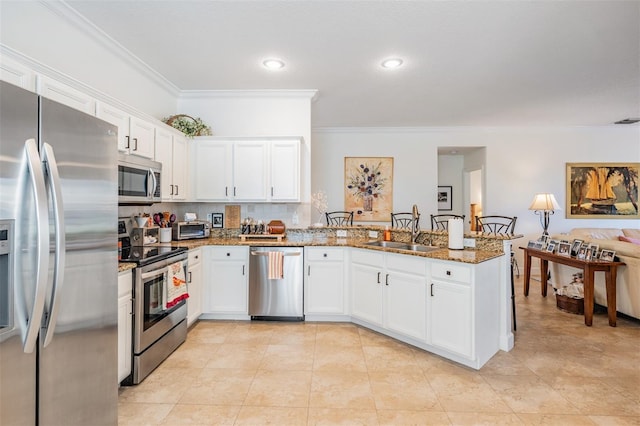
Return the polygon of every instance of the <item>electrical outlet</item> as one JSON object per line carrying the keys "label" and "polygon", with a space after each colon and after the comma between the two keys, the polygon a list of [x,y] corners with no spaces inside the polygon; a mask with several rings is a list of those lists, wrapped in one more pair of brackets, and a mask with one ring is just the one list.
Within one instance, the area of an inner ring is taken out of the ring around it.
{"label": "electrical outlet", "polygon": [[336,236],[339,238],[346,238],[347,236],[347,230],[336,230]]}
{"label": "electrical outlet", "polygon": [[474,238],[464,238],[463,241],[463,246],[466,247],[474,248],[476,246]]}
{"label": "electrical outlet", "polygon": [[210,224],[212,221],[212,213],[207,213],[207,220]]}
{"label": "electrical outlet", "polygon": [[378,237],[378,232],[376,231],[370,230],[368,233],[369,238],[377,239]]}

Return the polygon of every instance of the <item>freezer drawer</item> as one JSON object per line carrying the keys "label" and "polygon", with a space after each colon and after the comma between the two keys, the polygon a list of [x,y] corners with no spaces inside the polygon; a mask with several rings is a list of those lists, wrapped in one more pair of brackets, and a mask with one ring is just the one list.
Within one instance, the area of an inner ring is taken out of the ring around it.
{"label": "freezer drawer", "polygon": [[[254,247],[250,249],[249,274],[249,315],[254,319],[277,320],[289,320],[300,321],[304,320],[303,307],[303,247]],[[271,252],[282,252],[282,279],[269,279],[269,261]]]}

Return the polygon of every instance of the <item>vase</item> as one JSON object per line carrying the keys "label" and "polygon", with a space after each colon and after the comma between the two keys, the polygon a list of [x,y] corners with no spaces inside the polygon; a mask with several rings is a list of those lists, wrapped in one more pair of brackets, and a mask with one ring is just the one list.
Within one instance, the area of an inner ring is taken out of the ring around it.
{"label": "vase", "polygon": [[363,200],[363,210],[366,211],[372,211],[373,209],[373,197],[364,197]]}

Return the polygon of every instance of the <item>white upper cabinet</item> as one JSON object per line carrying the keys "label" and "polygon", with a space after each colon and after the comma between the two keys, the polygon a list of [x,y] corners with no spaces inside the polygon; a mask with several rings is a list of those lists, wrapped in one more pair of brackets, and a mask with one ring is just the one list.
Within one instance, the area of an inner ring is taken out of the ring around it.
{"label": "white upper cabinet", "polygon": [[155,138],[155,161],[162,162],[162,177],[161,186],[162,200],[166,201],[187,200],[187,179],[186,174],[188,157],[187,152],[188,148],[186,138],[182,136],[173,134],[161,128],[157,128]]}
{"label": "white upper cabinet", "polygon": [[81,111],[94,116],[96,112],[96,100],[92,97],[81,91],[51,78],[39,74],[36,79],[37,81],[37,93],[42,96]]}
{"label": "white upper cabinet", "polygon": [[96,108],[96,116],[101,119],[118,127],[118,150],[124,153],[136,155],[151,159],[154,159],[154,150],[155,128],[153,124],[132,116],[118,108],[102,102],[98,102]]}
{"label": "white upper cabinet", "polygon": [[300,200],[300,138],[251,138],[237,139],[199,138],[194,141],[191,158],[193,199],[197,201],[238,201],[255,202],[284,201],[296,202]]}
{"label": "white upper cabinet", "polygon": [[14,85],[30,91],[35,92],[36,86],[36,74],[28,67],[7,57],[6,55],[0,55],[0,80],[5,81]]}
{"label": "white upper cabinet", "polygon": [[300,138],[292,139],[274,140],[270,142],[271,152],[271,178],[270,189],[271,201],[287,202],[296,202],[300,201]]}

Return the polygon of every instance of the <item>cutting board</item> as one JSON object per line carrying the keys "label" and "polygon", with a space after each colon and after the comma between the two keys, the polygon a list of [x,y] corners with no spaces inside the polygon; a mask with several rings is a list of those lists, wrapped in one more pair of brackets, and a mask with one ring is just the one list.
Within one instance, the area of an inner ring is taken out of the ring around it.
{"label": "cutting board", "polygon": [[225,208],[225,217],[226,219],[225,228],[240,228],[240,218],[241,214],[239,205],[226,205]]}

